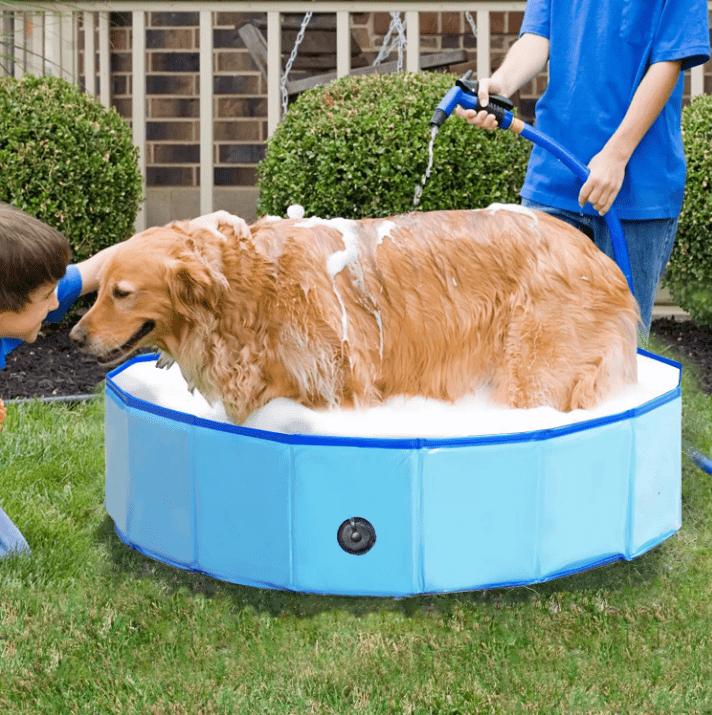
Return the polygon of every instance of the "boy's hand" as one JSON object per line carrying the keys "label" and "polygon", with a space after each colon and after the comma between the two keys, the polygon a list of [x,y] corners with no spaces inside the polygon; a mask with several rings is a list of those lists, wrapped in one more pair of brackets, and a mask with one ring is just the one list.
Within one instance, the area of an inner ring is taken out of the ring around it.
{"label": "boy's hand", "polygon": [[[478,112],[472,109],[464,109],[458,105],[455,109],[456,115],[464,119],[469,123],[480,128],[484,128],[493,130],[498,128],[497,118],[494,115],[482,110]],[[479,81],[478,96],[479,103],[484,107],[489,103],[489,94],[502,94],[502,87],[498,81],[491,79],[484,79]]]}
{"label": "boy's hand", "polygon": [[2,430],[2,423],[3,423],[5,419],[7,414],[7,410],[4,405],[4,404],[1,398],[0,401],[0,430]]}
{"label": "boy's hand", "polygon": [[605,148],[601,152],[593,157],[588,165],[590,172],[589,177],[581,188],[578,199],[579,204],[582,208],[589,201],[602,217],[609,211],[621,188],[624,179],[627,162],[625,158],[617,156]]}

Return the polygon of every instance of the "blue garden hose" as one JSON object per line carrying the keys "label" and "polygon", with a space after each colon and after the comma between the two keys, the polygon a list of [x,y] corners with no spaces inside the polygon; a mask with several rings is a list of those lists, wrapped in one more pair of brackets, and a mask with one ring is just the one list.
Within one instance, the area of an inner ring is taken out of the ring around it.
{"label": "blue garden hose", "polygon": [[707,473],[712,475],[712,460],[694,447],[692,444],[685,440],[684,439],[682,444],[685,455],[697,466]]}
{"label": "blue garden hose", "polygon": [[[483,107],[478,100],[478,82],[470,79],[472,74],[471,69],[447,92],[436,109],[430,123],[432,127],[439,128],[450,115],[457,105],[477,111],[484,110],[496,117],[499,129],[510,130],[549,151],[574,173],[584,183],[590,173],[588,168],[559,144],[536,128],[514,117],[512,110],[514,106],[510,100],[498,95],[491,95],[489,104]],[[609,231],[616,261],[627,281],[631,292],[635,296],[628,251],[621,223],[614,209],[610,209],[605,216]],[[689,442],[683,441],[684,454],[697,466],[712,476],[712,460],[694,447]]]}
{"label": "blue garden hose", "polygon": [[[496,95],[490,96],[490,104],[484,107],[480,104],[477,94],[478,90],[478,82],[470,79],[472,71],[470,70],[447,92],[436,109],[431,120],[431,126],[439,128],[457,105],[477,111],[484,109],[496,117],[499,128],[512,131],[547,150],[555,156],[583,182],[589,177],[589,169],[563,147],[539,130],[521,120],[515,118],[512,112],[513,104],[507,98]],[[631,291],[635,296],[628,251],[621,223],[614,209],[607,211],[605,219],[608,226],[616,262],[626,278]]]}

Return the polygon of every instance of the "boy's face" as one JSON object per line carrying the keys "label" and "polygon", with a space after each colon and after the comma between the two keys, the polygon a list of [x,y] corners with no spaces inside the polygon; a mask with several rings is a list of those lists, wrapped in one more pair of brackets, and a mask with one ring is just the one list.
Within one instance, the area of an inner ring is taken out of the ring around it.
{"label": "boy's face", "polygon": [[35,341],[42,324],[48,313],[58,307],[59,303],[55,295],[56,283],[44,284],[31,293],[28,302],[19,312],[7,311],[0,311],[0,337],[17,338],[30,343]]}

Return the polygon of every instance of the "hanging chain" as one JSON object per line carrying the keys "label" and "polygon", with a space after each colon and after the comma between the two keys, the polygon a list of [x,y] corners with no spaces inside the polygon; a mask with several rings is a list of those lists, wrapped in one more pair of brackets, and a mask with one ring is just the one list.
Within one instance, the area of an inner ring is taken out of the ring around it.
{"label": "hanging chain", "polygon": [[477,32],[475,23],[473,18],[470,12],[466,10],[465,15],[465,17],[471,28],[473,35],[476,40],[477,34]]}
{"label": "hanging chain", "polygon": [[287,79],[293,65],[297,56],[299,46],[303,40],[306,29],[314,12],[310,11],[305,14],[291,54],[286,64],[284,72],[281,81],[281,92],[283,116],[287,113],[288,107]]}
{"label": "hanging chain", "polygon": [[400,12],[395,13],[391,13],[396,26],[396,30],[398,34],[397,42],[398,56],[397,72],[401,72],[403,68],[403,51],[407,43],[405,32],[405,25],[400,18]]}
{"label": "hanging chain", "polygon": [[[385,37],[384,37],[382,45],[379,51],[378,55],[372,64],[374,66],[380,65],[383,60],[387,57],[390,51],[389,43],[394,30],[395,30],[395,23],[392,17],[389,27],[388,31]],[[395,13],[391,13],[392,16]]]}
{"label": "hanging chain", "polygon": [[[405,32],[406,22],[402,21],[399,12],[390,12],[391,20],[388,31],[377,56],[372,65],[377,66],[397,47],[398,51],[397,72],[401,72],[403,68],[403,50],[407,43]],[[305,14],[291,54],[286,64],[281,81],[281,92],[283,116],[288,111],[288,95],[286,86],[289,73],[296,59],[299,47],[304,38],[306,29],[314,12],[310,11]],[[477,37],[476,25],[470,11],[465,11],[465,17],[471,28],[474,37]],[[395,31],[397,34],[390,45],[391,37]]]}
{"label": "hanging chain", "polygon": [[[383,60],[393,51],[394,47],[397,47],[399,55],[397,69],[398,72],[402,71],[403,63],[403,49],[406,45],[406,40],[405,31],[406,23],[400,20],[400,12],[390,12],[391,20],[387,34],[384,38],[381,48],[378,55],[374,61],[373,66],[380,65]],[[395,30],[397,34],[392,43],[389,45],[392,35]]]}

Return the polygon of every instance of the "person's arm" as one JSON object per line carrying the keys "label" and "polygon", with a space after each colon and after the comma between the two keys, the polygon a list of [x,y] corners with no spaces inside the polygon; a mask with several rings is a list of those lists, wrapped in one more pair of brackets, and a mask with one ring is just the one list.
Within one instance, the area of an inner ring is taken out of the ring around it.
{"label": "person's arm", "polygon": [[[521,87],[535,77],[546,65],[549,54],[549,40],[542,36],[531,33],[524,33],[511,47],[502,64],[493,74],[490,78],[479,79],[478,97],[480,102],[483,106],[489,103],[489,94],[497,94],[509,97]],[[455,111],[457,115],[465,119],[471,124],[482,128],[493,129],[497,128],[497,121],[495,117],[483,110],[478,113],[471,109],[464,109],[458,106]]]}
{"label": "person's arm", "polygon": [[115,250],[117,246],[113,245],[100,251],[88,259],[77,264],[76,267],[80,272],[82,281],[82,287],[80,295],[84,295],[88,293],[97,291],[100,284],[100,277],[102,269]]}
{"label": "person's arm", "polygon": [[1,398],[0,400],[0,430],[2,430],[2,424],[4,421],[6,417],[7,413],[7,411]]}
{"label": "person's arm", "polygon": [[599,153],[592,158],[588,165],[590,175],[582,187],[578,199],[580,206],[589,201],[600,215],[606,215],[619,192],[622,185],[627,164],[635,149],[664,107],[675,87],[681,71],[681,61],[670,61],[652,64],[643,78],[620,125]]}
{"label": "person's arm", "polygon": [[50,322],[59,322],[72,306],[79,296],[98,290],[102,271],[104,266],[115,250],[117,246],[112,246],[100,251],[90,258],[77,264],[70,264],[63,279],[58,284],[57,292],[58,306],[46,316],[45,321]]}

